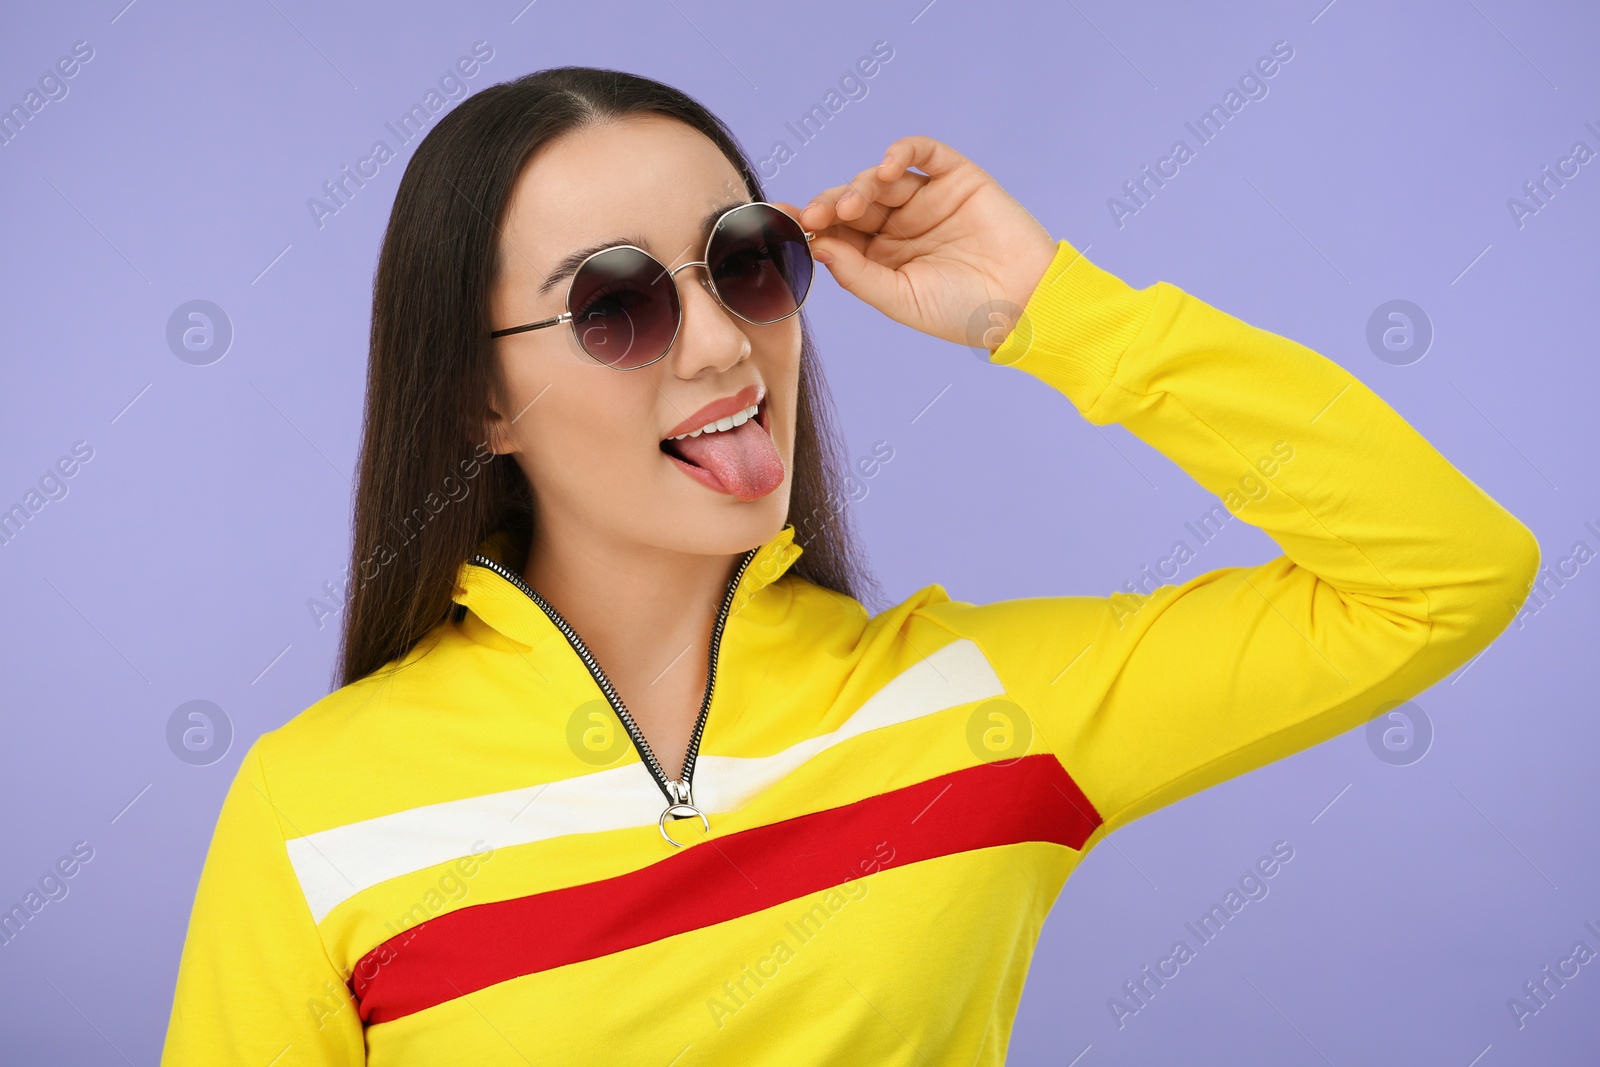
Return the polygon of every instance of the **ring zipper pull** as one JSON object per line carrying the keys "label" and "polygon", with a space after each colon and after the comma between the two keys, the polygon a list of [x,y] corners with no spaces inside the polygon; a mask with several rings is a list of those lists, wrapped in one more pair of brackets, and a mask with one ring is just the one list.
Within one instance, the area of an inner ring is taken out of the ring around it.
{"label": "ring zipper pull", "polygon": [[666,823],[669,816],[675,819],[698,817],[702,823],[703,832],[709,833],[709,822],[705,814],[692,803],[692,788],[689,783],[681,780],[666,779],[666,783],[673,801],[664,809],[658,819],[658,828],[665,841],[676,847],[681,847],[685,844],[675,839],[667,832]]}

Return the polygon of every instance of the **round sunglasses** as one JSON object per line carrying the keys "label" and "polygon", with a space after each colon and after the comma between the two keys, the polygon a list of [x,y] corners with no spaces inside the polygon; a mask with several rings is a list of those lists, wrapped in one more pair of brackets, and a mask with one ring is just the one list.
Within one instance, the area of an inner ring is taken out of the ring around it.
{"label": "round sunglasses", "polygon": [[563,315],[490,333],[494,338],[570,322],[580,347],[596,361],[618,370],[632,370],[652,364],[667,354],[681,329],[682,311],[674,277],[677,272],[697,265],[707,268],[703,283],[722,307],[753,325],[771,324],[795,314],[805,302],[815,271],[809,243],[815,235],[774,204],[757,201],[735,206],[719,216],[710,230],[702,259],[669,269],[647,252],[631,244],[616,245],[594,252],[580,263],[569,282]]}

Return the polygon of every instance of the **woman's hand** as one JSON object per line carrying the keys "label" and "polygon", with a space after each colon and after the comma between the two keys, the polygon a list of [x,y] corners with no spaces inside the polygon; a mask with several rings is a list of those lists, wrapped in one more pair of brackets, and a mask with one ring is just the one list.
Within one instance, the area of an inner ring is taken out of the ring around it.
{"label": "woman's hand", "polygon": [[953,343],[997,348],[1042,278],[1058,247],[1045,228],[986,172],[947,145],[926,136],[908,136],[890,144],[883,162],[816,196],[797,217],[804,227],[817,233],[810,247],[841,286],[894,320]]}

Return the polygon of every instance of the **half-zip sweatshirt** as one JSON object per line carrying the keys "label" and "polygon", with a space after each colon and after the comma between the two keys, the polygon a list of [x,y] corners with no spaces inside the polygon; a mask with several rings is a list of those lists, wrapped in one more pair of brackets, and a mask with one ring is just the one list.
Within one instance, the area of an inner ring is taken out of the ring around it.
{"label": "half-zip sweatshirt", "polygon": [[1218,523],[1234,517],[1267,532],[1283,552],[1268,561],[1110,593],[965,603],[931,583],[880,614],[792,572],[801,551],[793,525],[746,554],[718,614],[685,809],[662,815],[678,788],[644,760],[602,668],[492,538],[458,570],[454,611],[402,659],[325,697],[251,745],[225,798],[197,888],[163,1055],[163,1067],[510,1064],[1001,1064],[1037,936],[1068,875],[1105,834],[1169,803],[1359,726],[1464,665],[1510,623],[1538,568],[1537,540],[1358,379],[1306,346],[1240,321],[1166,281],[1136,290],[1063,241],[1016,327],[989,357],[1058,389],[1091,424],[1120,423],[1219,497]]}

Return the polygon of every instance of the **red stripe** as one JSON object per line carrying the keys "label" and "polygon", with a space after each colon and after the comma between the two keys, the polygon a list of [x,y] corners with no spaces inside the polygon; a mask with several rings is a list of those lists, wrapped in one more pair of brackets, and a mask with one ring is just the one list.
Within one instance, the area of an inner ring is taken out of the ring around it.
{"label": "red stripe", "polygon": [[[357,965],[351,985],[367,1024],[387,1022],[513,978],[621,951],[752,913],[881,870],[966,851],[1029,841],[1051,842],[1079,850],[1102,819],[1051,753],[963,769],[837,807],[699,842],[646,867],[608,879],[461,909],[424,922],[374,948]],[[680,838],[695,823],[689,819],[678,826]]]}

